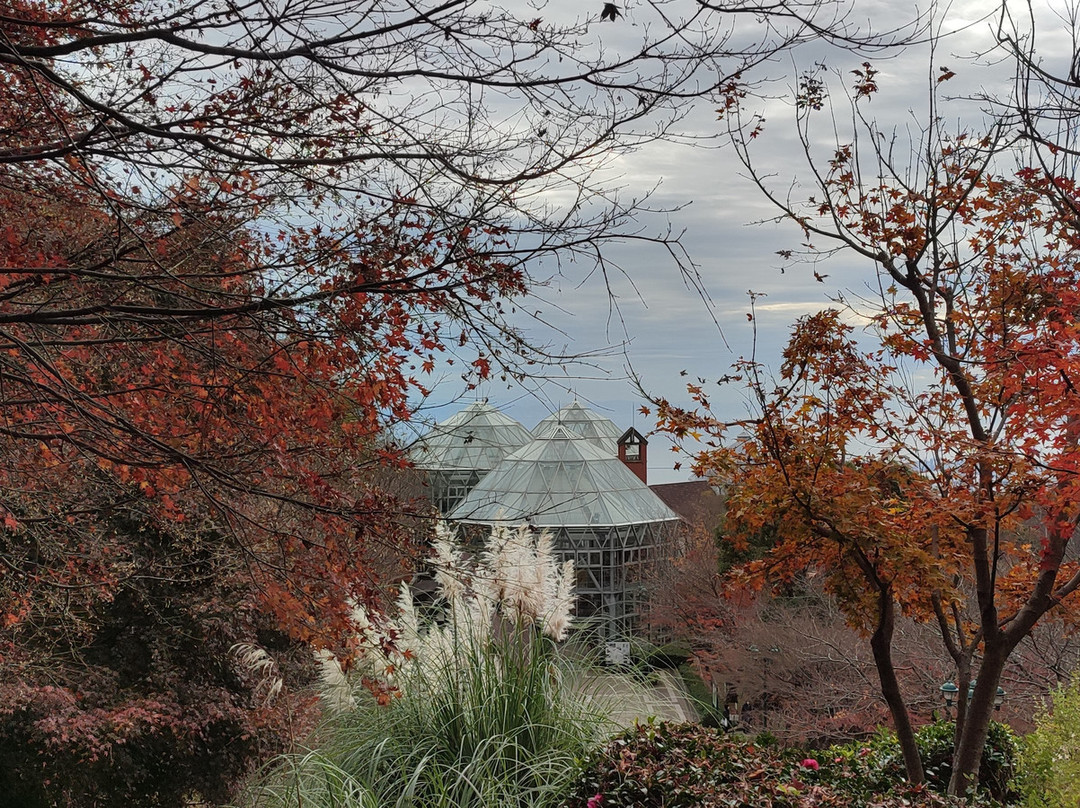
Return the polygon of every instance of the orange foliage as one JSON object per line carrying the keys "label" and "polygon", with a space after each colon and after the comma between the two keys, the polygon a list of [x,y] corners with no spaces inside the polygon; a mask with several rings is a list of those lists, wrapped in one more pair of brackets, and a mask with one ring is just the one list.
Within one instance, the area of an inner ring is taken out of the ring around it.
{"label": "orange foliage", "polygon": [[[697,410],[659,401],[660,427],[674,435],[703,434],[717,447],[697,453],[695,471],[722,480],[729,492],[728,532],[735,541],[770,528],[779,538],[766,559],[745,565],[740,574],[748,584],[781,584],[806,571],[821,572],[851,624],[876,637],[881,651],[893,606],[921,621],[936,620],[964,685],[978,674],[970,748],[979,749],[999,676],[1012,650],[1051,608],[1075,619],[1080,569],[1067,551],[1080,523],[1080,440],[1080,235],[1056,201],[1077,198],[1073,182],[1026,168],[1011,176],[992,176],[961,137],[943,148],[938,174],[921,189],[900,184],[860,185],[850,148],[839,148],[822,183],[826,198],[811,203],[815,216],[798,216],[807,231],[831,235],[877,265],[882,295],[870,317],[871,345],[860,339],[841,311],[829,310],[805,317],[794,327],[777,379],[769,380],[754,359],[738,363],[735,376],[745,380],[760,410],[756,419],[727,423],[712,413],[703,389],[691,389]],[[899,692],[893,692],[896,719],[905,713]]]}

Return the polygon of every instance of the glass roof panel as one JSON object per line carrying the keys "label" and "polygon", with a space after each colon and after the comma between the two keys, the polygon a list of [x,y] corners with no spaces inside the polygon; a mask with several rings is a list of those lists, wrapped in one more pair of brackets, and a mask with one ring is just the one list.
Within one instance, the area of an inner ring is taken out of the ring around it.
{"label": "glass roof panel", "polygon": [[563,426],[573,434],[594,442],[599,446],[612,454],[616,453],[616,442],[624,432],[610,420],[584,407],[576,401],[542,420],[532,431],[533,437],[543,437],[548,434],[552,426]]}
{"label": "glass roof panel", "polygon": [[489,523],[502,521],[517,522],[529,521],[538,526],[613,526],[678,520],[677,516],[620,461],[589,440],[584,440],[564,427],[554,427],[545,437],[537,438],[504,458],[449,515],[450,520]]}
{"label": "glass roof panel", "polygon": [[520,447],[532,439],[531,434],[519,423],[484,401],[470,404],[458,413],[437,425],[410,448],[410,455],[417,468],[435,471],[458,469],[488,471],[496,466],[506,454]]}

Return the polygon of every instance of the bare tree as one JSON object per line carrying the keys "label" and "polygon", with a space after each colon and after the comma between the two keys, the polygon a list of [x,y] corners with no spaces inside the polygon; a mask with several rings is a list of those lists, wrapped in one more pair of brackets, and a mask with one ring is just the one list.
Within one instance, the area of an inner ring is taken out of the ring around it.
{"label": "bare tree", "polygon": [[[998,43],[1015,64],[1014,86],[1011,95],[986,95],[986,99],[1001,117],[1016,128],[1035,148],[1035,153],[1047,169],[1058,175],[1070,174],[1080,153],[1075,123],[1080,110],[1080,62],[1077,55],[1080,44],[1080,6],[1073,2],[1059,3],[1042,3],[1037,0],[1024,0],[1020,2],[1003,2],[997,16],[995,32]],[[1046,42],[1052,36],[1056,40],[1051,47]]]}

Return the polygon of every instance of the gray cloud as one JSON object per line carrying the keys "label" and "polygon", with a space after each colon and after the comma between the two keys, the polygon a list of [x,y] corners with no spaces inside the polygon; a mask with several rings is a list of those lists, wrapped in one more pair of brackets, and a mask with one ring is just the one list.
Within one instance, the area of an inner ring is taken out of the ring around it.
{"label": "gray cloud", "polygon": [[[490,384],[479,392],[529,427],[575,397],[621,424],[645,431],[654,424],[636,411],[643,403],[628,375],[631,368],[648,391],[685,401],[683,369],[693,377],[720,378],[734,361],[755,349],[763,363],[775,365],[795,319],[828,306],[838,293],[850,298],[871,295],[876,285],[873,267],[850,256],[837,256],[815,267],[783,261],[776,251],[798,248],[803,236],[792,224],[751,224],[776,217],[776,211],[749,182],[731,147],[722,145],[722,126],[710,104],[701,103],[682,123],[686,143],[652,143],[631,154],[616,156],[605,170],[630,197],[656,187],[650,203],[676,212],[639,218],[643,232],[685,231],[683,243],[695,265],[705,294],[684,280],[665,253],[636,241],[613,245],[604,253],[609,269],[607,278],[583,265],[564,268],[564,275],[522,305],[529,310],[539,309],[557,331],[528,326],[531,336],[572,353],[608,349],[609,354],[582,368],[565,368],[521,387]],[[991,29],[980,0],[953,3],[939,27],[950,34],[938,43],[935,64],[955,71],[942,112],[976,129],[984,122],[979,95],[1009,93],[1009,67],[992,53]],[[791,77],[824,61],[836,87],[850,83],[865,57],[809,46],[768,67],[783,78],[766,87],[778,97],[758,103],[766,119],[763,134],[754,143],[753,156],[778,190],[797,199],[813,193],[799,182],[806,174],[805,159],[792,130]],[[934,79],[928,46],[914,46],[888,59],[874,59],[881,91],[862,104],[864,111],[901,140],[915,136],[926,116],[928,89]],[[834,113],[824,109],[815,117],[813,146],[825,155],[850,132],[850,108],[836,90]],[[854,10],[880,29],[901,23],[905,4],[858,1]],[[686,471],[673,472],[669,443],[659,439],[649,455],[653,481],[687,479]],[[717,387],[713,407],[727,418],[747,415],[746,396],[738,386]],[[764,295],[756,301],[756,324],[747,321],[749,290]],[[823,284],[814,280],[812,268],[827,276]]]}

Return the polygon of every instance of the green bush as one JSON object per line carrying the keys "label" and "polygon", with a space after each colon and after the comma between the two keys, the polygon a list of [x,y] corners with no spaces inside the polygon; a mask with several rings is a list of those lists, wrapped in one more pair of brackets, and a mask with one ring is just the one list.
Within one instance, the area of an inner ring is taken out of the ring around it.
{"label": "green bush", "polygon": [[[647,680],[657,671],[674,671],[690,660],[692,653],[686,644],[676,642],[657,645],[639,638],[632,638],[629,659],[622,667],[643,680]],[[596,638],[593,645],[603,644],[602,638]]]}
{"label": "green bush", "polygon": [[682,680],[688,696],[701,718],[701,722],[704,726],[712,728],[721,728],[723,724],[723,717],[722,705],[714,706],[712,692],[693,666],[688,662],[678,665],[678,672]]}
{"label": "green bush", "polygon": [[915,808],[967,805],[972,808],[974,804],[950,799],[927,789],[910,789],[896,778],[875,794],[864,788],[842,788],[835,785],[859,776],[843,758],[837,762],[808,757],[799,751],[745,742],[696,725],[658,724],[640,725],[616,737],[590,758],[576,781],[563,808],[584,808],[591,803],[602,808],[687,808],[731,806],[753,806],[757,808],[809,808],[814,805],[835,808]]}
{"label": "green bush", "polygon": [[831,747],[821,752],[820,757],[829,763],[823,771],[822,778],[836,787],[854,793],[869,795],[889,790],[904,774],[904,767],[898,742],[894,734],[886,729],[881,729],[869,738]]}
{"label": "green bush", "polygon": [[[834,782],[838,788],[858,791],[864,794],[882,792],[905,777],[905,769],[902,754],[895,734],[887,730],[881,730],[870,739],[833,747],[822,753],[822,758],[846,765],[853,775]],[[1015,775],[1019,747],[1015,736],[1007,725],[992,721],[980,765],[980,793],[999,802],[1010,802],[1015,796],[1009,786]],[[916,733],[916,741],[923,764],[928,786],[938,793],[945,793],[952,775],[952,760],[954,744],[954,725],[951,721],[924,725]]]}
{"label": "green bush", "polygon": [[[1012,802],[1015,797],[1010,785],[1016,775],[1019,746],[1016,736],[1006,724],[991,721],[979,768],[979,788],[1000,802]],[[954,748],[954,725],[950,722],[939,722],[921,727],[915,734],[928,783],[934,788],[943,792],[947,788],[953,773],[952,761]]]}
{"label": "green bush", "polygon": [[688,646],[682,643],[668,643],[647,650],[643,657],[643,663],[654,669],[660,669],[675,670],[688,663],[692,656],[692,653]]}
{"label": "green bush", "polygon": [[1024,808],[1076,808],[1080,803],[1080,677],[1068,685],[1057,689],[1051,695],[1051,706],[1043,708],[1036,717],[1036,730],[1022,740],[1017,780]]}

